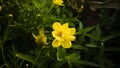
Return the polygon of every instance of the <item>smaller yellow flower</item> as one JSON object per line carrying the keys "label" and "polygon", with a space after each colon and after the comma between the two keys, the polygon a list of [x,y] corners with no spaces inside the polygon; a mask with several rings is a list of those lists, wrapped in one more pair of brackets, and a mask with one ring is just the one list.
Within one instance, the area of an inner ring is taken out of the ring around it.
{"label": "smaller yellow flower", "polygon": [[65,5],[63,4],[63,0],[53,0],[53,2],[52,0],[53,4],[60,6],[61,6]]}
{"label": "smaller yellow flower", "polygon": [[39,45],[43,45],[41,46],[46,45],[47,45],[47,39],[45,35],[44,36],[44,31],[45,30],[41,29],[40,28],[39,33],[40,34],[36,35],[32,33],[33,37],[35,38],[35,42]]}
{"label": "smaller yellow flower", "polygon": [[13,17],[13,15],[12,14],[8,14],[8,16]]}
{"label": "smaller yellow flower", "polygon": [[0,12],[2,8],[0,5]]}
{"label": "smaller yellow flower", "polygon": [[70,48],[72,45],[72,43],[70,42],[75,40],[75,36],[72,36],[75,34],[76,30],[75,28],[70,28],[68,27],[68,23],[66,23],[62,25],[58,22],[55,22],[53,25],[54,32],[53,30],[52,34],[55,39],[53,40],[52,45],[54,47],[59,47],[60,45],[64,48]]}
{"label": "smaller yellow flower", "polygon": [[84,5],[81,5],[79,9],[79,12],[82,12],[84,9]]}

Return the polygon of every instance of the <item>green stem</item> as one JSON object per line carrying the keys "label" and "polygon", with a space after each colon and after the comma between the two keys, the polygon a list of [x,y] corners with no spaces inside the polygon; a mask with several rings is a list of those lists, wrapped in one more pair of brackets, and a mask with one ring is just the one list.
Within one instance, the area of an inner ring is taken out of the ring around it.
{"label": "green stem", "polygon": [[47,15],[52,9],[54,5],[53,3],[50,8],[48,10],[45,15]]}
{"label": "green stem", "polygon": [[40,49],[38,54],[31,68],[34,68],[35,64],[37,61],[41,53],[41,49]]}
{"label": "green stem", "polygon": [[103,62],[104,57],[103,59],[104,53],[104,43],[101,43],[101,47],[100,56],[100,67],[98,68],[105,68],[104,65],[104,60]]}
{"label": "green stem", "polygon": [[15,53],[16,55],[16,53],[14,45],[12,45],[13,53],[13,57],[15,61],[14,62],[14,68],[17,67],[17,61]]}
{"label": "green stem", "polygon": [[48,57],[45,59],[40,63],[39,62],[38,68],[40,68],[43,64],[44,63],[49,59],[52,57]]}
{"label": "green stem", "polygon": [[23,64],[24,60],[22,60],[19,65],[19,68],[21,68],[22,64]]}
{"label": "green stem", "polygon": [[69,68],[73,68],[73,66],[71,62],[68,62]]}
{"label": "green stem", "polygon": [[6,38],[9,26],[8,28],[8,26],[10,22],[9,20],[7,27],[6,28],[6,32],[5,32],[3,37],[1,41],[0,39],[0,45],[2,54],[4,65],[5,63],[5,66],[9,67],[7,64],[6,59],[4,53],[3,45],[5,40],[6,40]]}
{"label": "green stem", "polygon": [[3,61],[6,67],[7,62],[6,64],[5,54],[4,56],[4,51],[2,43],[3,43],[1,39],[0,41],[0,45],[2,54],[3,60]]}
{"label": "green stem", "polygon": [[58,6],[56,6],[56,11],[58,16],[60,16],[60,10]]}

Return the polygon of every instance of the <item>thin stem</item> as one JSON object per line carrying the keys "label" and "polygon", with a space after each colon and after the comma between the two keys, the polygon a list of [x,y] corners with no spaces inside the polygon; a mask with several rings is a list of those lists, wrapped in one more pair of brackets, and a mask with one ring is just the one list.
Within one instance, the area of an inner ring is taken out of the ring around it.
{"label": "thin stem", "polygon": [[15,61],[14,62],[14,67],[17,67],[17,59],[15,53],[16,55],[16,51],[14,45],[12,45],[13,53],[13,57]]}
{"label": "thin stem", "polygon": [[41,49],[40,49],[38,54],[31,68],[34,68],[35,64],[37,61],[41,53]]}
{"label": "thin stem", "polygon": [[56,11],[58,16],[60,16],[60,10],[58,6],[56,6]]}
{"label": "thin stem", "polygon": [[8,26],[10,22],[9,20],[7,27],[6,28],[6,32],[5,32],[3,37],[1,41],[0,39],[0,45],[2,54],[4,65],[5,63],[5,66],[9,67],[7,64],[6,59],[4,53],[3,45],[6,38],[9,26]]}
{"label": "thin stem", "polygon": [[104,43],[101,43],[101,47],[100,56],[100,68],[105,68],[104,65],[103,57],[104,55]]}
{"label": "thin stem", "polygon": [[2,54],[3,60],[3,61],[6,67],[6,61],[4,53],[4,51],[2,43],[3,43],[1,39],[0,41],[0,45]]}
{"label": "thin stem", "polygon": [[22,64],[23,64],[24,60],[22,60],[19,65],[19,68],[21,68]]}
{"label": "thin stem", "polygon": [[71,62],[68,62],[69,68],[73,68],[73,66]]}
{"label": "thin stem", "polygon": [[53,3],[50,8],[48,10],[45,15],[47,15],[52,9],[54,5]]}

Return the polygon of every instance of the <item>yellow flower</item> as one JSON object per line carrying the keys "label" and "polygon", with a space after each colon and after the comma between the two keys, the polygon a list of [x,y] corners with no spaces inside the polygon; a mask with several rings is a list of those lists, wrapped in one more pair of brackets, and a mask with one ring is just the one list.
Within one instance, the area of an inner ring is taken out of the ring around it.
{"label": "yellow flower", "polygon": [[63,3],[63,0],[53,0],[53,3],[56,5],[61,6],[65,5]]}
{"label": "yellow flower", "polygon": [[8,16],[13,17],[13,15],[12,14],[8,14]]}
{"label": "yellow flower", "polygon": [[2,8],[0,5],[0,12]]}
{"label": "yellow flower", "polygon": [[47,39],[45,35],[44,36],[44,31],[45,30],[41,29],[40,28],[39,33],[40,34],[36,35],[32,33],[33,37],[35,38],[35,42],[39,45],[47,45]]}
{"label": "yellow flower", "polygon": [[52,46],[55,47],[59,47],[60,45],[64,48],[70,48],[72,45],[71,41],[74,41],[75,40],[75,36],[72,36],[75,34],[76,30],[75,28],[69,28],[68,23],[66,23],[62,25],[58,22],[55,22],[53,25],[54,32],[53,30],[52,34],[54,38],[55,38],[52,43]]}
{"label": "yellow flower", "polygon": [[84,5],[81,5],[79,9],[79,12],[82,12],[84,9]]}

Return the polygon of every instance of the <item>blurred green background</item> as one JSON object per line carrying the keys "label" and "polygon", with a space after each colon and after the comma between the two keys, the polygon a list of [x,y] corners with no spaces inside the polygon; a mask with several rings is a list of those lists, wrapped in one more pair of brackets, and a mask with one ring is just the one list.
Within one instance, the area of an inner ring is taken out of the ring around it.
{"label": "blurred green background", "polygon": [[[74,66],[73,64],[73,68],[120,68],[120,40],[120,6],[119,8],[120,1],[118,0],[88,0],[90,1],[84,0],[64,0],[65,7],[59,7],[62,10],[56,9],[58,7],[55,7],[47,14],[48,11],[52,3],[52,0],[0,0],[0,47],[1,45],[0,54],[0,67],[3,68],[27,68],[26,66],[27,62],[30,66],[28,67],[31,68],[32,64],[30,59],[25,59],[23,56],[22,59],[16,56],[16,52],[23,53],[26,55],[29,55],[33,57],[36,56],[39,52],[39,46],[33,41],[35,40],[33,36],[32,37],[32,33],[34,33],[38,34],[38,32],[37,32],[40,28],[44,28],[46,36],[47,36],[48,40],[48,45],[51,45],[51,42],[53,39],[51,35],[52,27],[53,22],[56,21],[66,22],[68,21],[71,27],[75,27],[77,30],[79,34],[79,28],[81,24],[77,22],[81,22],[84,27],[85,28],[89,27],[93,27],[93,28],[88,29],[88,33],[86,28],[86,33],[95,35],[100,34],[100,39],[104,39],[104,41],[98,40],[94,40],[89,36],[84,36],[83,38],[85,39],[78,39],[82,37],[81,36],[82,35],[77,35],[78,40],[73,43],[84,45],[88,44],[89,42],[91,43],[94,41],[98,46],[98,47],[92,46],[91,45],[87,47],[86,46],[84,47],[89,49],[88,50],[76,48],[76,50],[72,49],[68,49],[68,53],[75,52],[79,52],[82,60],[87,60],[101,65],[95,66],[97,65],[87,62],[83,63],[82,61],[83,65],[79,66],[79,64]],[[56,49],[55,49],[50,46],[48,46],[49,48],[42,49],[40,48],[42,52],[40,58],[39,62],[42,62],[40,66],[38,62],[34,67],[35,68],[55,68],[54,65],[57,61],[55,57]],[[62,68],[66,68],[68,66],[66,62],[65,63],[61,62],[58,62],[56,67]],[[99,47],[102,42],[104,42],[104,47],[103,54],[102,54],[97,53],[101,51]],[[81,5],[84,5],[84,9],[82,11],[79,9]],[[51,56],[47,57],[46,55],[48,52]],[[100,57],[100,54],[103,57],[100,59],[97,58]],[[95,29],[93,26],[97,27]],[[79,41],[83,41],[84,42],[79,42]],[[118,4],[117,6],[115,5]]]}

